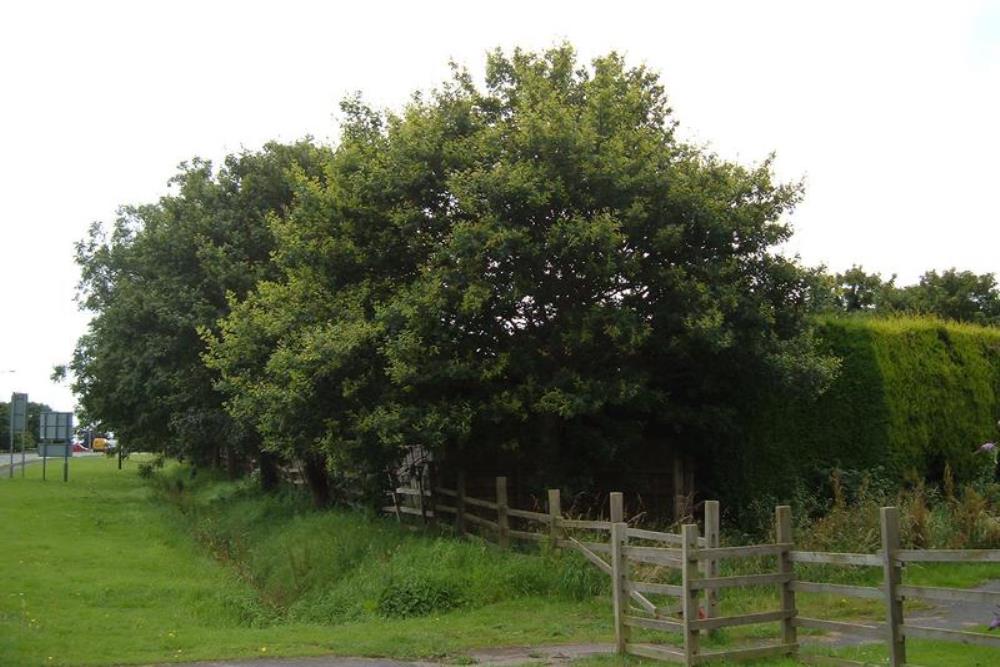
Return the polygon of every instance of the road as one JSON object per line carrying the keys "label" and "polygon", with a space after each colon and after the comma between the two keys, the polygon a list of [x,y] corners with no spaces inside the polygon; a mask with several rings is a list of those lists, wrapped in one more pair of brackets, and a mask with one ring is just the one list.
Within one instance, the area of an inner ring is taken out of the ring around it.
{"label": "road", "polygon": [[[10,462],[10,451],[0,452],[0,480],[9,476]],[[25,465],[40,462],[43,458],[32,452],[26,452],[24,458]],[[14,468],[15,474],[19,474],[21,466],[21,452],[15,450],[14,457]],[[76,458],[98,456],[102,456],[105,454],[97,453],[74,453],[72,458]],[[62,457],[49,457],[49,466],[57,463],[61,464]]]}

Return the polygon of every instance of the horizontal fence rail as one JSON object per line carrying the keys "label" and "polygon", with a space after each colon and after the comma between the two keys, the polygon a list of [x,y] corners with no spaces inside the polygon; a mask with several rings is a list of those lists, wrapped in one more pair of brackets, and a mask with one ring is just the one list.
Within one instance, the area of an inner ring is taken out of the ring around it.
{"label": "horizontal fence rail", "polygon": [[[563,517],[559,490],[549,490],[547,512],[508,506],[506,479],[498,476],[493,500],[466,495],[464,477],[460,476],[455,489],[422,484],[416,487],[398,486],[390,493],[394,504],[382,510],[398,517],[418,517],[424,521],[453,521],[458,533],[465,534],[469,525],[477,527],[481,536],[508,548],[511,539],[573,549],[611,578],[616,644],[619,653],[689,665],[798,654],[797,629],[839,633],[887,642],[892,667],[906,664],[906,638],[916,638],[1000,648],[1000,635],[932,627],[905,620],[903,603],[908,600],[942,603],[966,602],[1000,606],[1000,592],[911,585],[903,583],[904,566],[909,563],[1000,563],[1000,550],[972,549],[901,549],[896,508],[881,509],[882,548],[876,553],[822,552],[795,549],[790,511],[786,505],[775,509],[775,542],[740,546],[719,546],[719,503],[706,501],[703,536],[695,523],[682,526],[679,534],[626,525],[621,493],[611,493],[609,520]],[[818,594],[878,601],[885,607],[885,622],[834,620],[799,616],[796,606],[796,594]],[[708,651],[700,649],[700,635],[728,628],[757,624],[779,624],[780,636],[765,644]],[[884,576],[877,587],[800,580],[795,570],[796,565],[881,568]],[[731,615],[720,614],[719,595],[730,589],[776,587],[780,593],[778,609]],[[720,562],[753,558],[773,571],[727,576],[719,575]],[[667,632],[683,639],[682,648],[631,641],[632,629]],[[656,578],[667,571],[681,578],[681,584],[642,580],[643,576]]]}

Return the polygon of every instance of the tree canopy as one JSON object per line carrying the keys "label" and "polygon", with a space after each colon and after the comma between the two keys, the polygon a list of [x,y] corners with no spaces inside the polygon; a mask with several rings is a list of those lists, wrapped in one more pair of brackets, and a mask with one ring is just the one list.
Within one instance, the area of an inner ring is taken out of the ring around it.
{"label": "tree canopy", "polygon": [[737,165],[680,141],[658,76],[613,54],[582,65],[568,45],[541,53],[490,54],[483,87],[462,69],[430,95],[419,95],[399,114],[374,111],[355,98],[346,102],[342,137],[322,175],[295,174],[294,203],[287,216],[274,220],[276,279],[264,281],[244,300],[235,299],[217,334],[206,333],[208,366],[217,371],[232,414],[255,423],[265,446],[290,456],[323,456],[351,474],[377,475],[405,444],[419,444],[458,456],[499,449],[541,456],[556,448],[582,466],[610,461],[632,444],[657,440],[661,447],[704,444],[735,422],[734,399],[746,382],[769,382],[817,391],[832,374],[836,362],[815,352],[810,343],[807,279],[800,267],[773,250],[792,233],[782,218],[800,199],[800,186],[774,182],[769,160],[751,168]]}
{"label": "tree canopy", "polygon": [[95,313],[87,332],[79,341],[71,364],[75,377],[74,386],[84,413],[135,446],[181,454],[206,462],[226,452],[253,450],[255,432],[233,421],[222,408],[222,397],[213,388],[214,379],[201,360],[203,345],[199,329],[216,327],[217,320],[228,312],[229,298],[239,299],[274,271],[269,257],[274,245],[269,218],[281,215],[292,200],[286,173],[293,168],[318,172],[324,150],[307,141],[292,145],[270,144],[258,152],[230,156],[217,172],[209,162],[197,159],[184,165],[170,182],[173,191],[155,204],[124,207],[109,233],[101,224],[92,225],[89,236],[77,245],[77,261],[83,271],[78,294],[81,307]]}

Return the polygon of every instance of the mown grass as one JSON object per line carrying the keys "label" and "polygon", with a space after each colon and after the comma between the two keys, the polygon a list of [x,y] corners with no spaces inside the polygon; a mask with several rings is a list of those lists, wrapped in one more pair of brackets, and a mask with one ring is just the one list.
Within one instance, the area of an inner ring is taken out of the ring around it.
{"label": "mown grass", "polygon": [[[374,545],[372,551],[358,546],[358,567],[340,583],[345,592],[357,583],[362,609],[355,621],[350,614],[334,615],[338,623],[316,621],[328,599],[300,594],[310,588],[307,581],[270,589],[290,591],[288,611],[267,600],[233,563],[222,563],[190,536],[188,520],[156,497],[130,466],[120,473],[111,459],[75,460],[70,483],[40,481],[40,468],[30,466],[27,479],[0,482],[0,549],[11,572],[0,596],[0,663],[4,665],[99,665],[186,661],[268,655],[342,654],[409,658],[460,655],[476,646],[606,640],[610,634],[610,610],[603,600],[574,600],[571,595],[551,595],[552,583],[461,605],[453,611],[406,618],[390,617],[363,608],[378,587],[372,582],[387,581],[423,565],[404,545],[427,542],[425,559],[448,552],[434,540],[409,535],[384,522],[373,522],[374,530],[342,534],[346,541]],[[263,545],[250,569],[273,562],[276,567],[262,570],[265,581],[296,583],[295,574],[278,566],[282,548]],[[365,566],[359,562],[391,541],[399,546],[401,561],[389,567],[381,580],[379,560]],[[298,535],[305,515],[295,522],[272,521],[288,537]],[[322,513],[317,520],[334,529],[345,529],[344,519]],[[512,570],[530,582],[527,566],[511,555]],[[498,553],[493,573],[506,569],[507,557]],[[224,495],[226,490],[215,486],[202,492]],[[487,580],[488,574],[480,571],[470,580]],[[315,561],[327,560],[317,551]]]}
{"label": "mown grass", "polygon": [[[570,553],[504,553],[485,543],[405,530],[389,521],[357,512],[313,510],[295,493],[262,498],[246,484],[225,482],[175,467],[152,483],[138,479],[132,463],[120,473],[111,460],[76,460],[70,484],[39,481],[39,468],[30,468],[28,480],[0,481],[0,550],[15,574],[0,596],[0,665],[92,665],[173,662],[255,656],[332,654],[463,661],[468,652],[481,647],[611,641],[612,627],[605,577]],[[997,651],[934,642],[908,642],[912,661],[926,665],[994,665]],[[880,619],[879,603],[820,595],[798,595],[800,614],[831,619]],[[996,565],[930,566],[908,568],[908,583],[965,587],[999,576]],[[721,601],[724,615],[778,608],[773,589],[728,590]],[[777,637],[777,624],[731,629],[703,642],[706,649],[735,646]],[[865,568],[803,569],[810,579],[877,585],[880,573]],[[803,650],[877,662],[885,655],[880,645],[831,649],[819,644]],[[723,575],[773,570],[773,561],[761,559],[724,565]],[[672,636],[644,631],[634,634],[637,641],[675,642]],[[645,578],[669,582],[676,574],[666,570],[645,572]],[[769,666],[798,664],[782,660],[757,662]]]}

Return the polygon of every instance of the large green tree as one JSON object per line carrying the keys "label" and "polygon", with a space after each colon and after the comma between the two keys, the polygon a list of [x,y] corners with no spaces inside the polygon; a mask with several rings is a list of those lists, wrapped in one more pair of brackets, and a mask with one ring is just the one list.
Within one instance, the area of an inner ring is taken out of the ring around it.
{"label": "large green tree", "polygon": [[783,218],[800,198],[799,185],[775,183],[768,160],[752,168],[736,165],[679,140],[658,76],[613,54],[582,65],[568,45],[540,53],[492,53],[483,87],[457,67],[454,77],[431,95],[417,95],[401,114],[377,114],[355,100],[348,103],[344,134],[323,178],[300,177],[292,213],[275,224],[280,279],[267,282],[233,311],[210,342],[209,365],[220,371],[235,414],[255,419],[268,447],[327,456],[339,469],[375,473],[407,444],[422,444],[461,458],[498,450],[556,457],[582,473],[644,444],[699,452],[737,428],[741,391],[764,382],[818,391],[834,372],[835,362],[814,352],[810,339],[808,275],[774,249],[792,233]]}
{"label": "large green tree", "polygon": [[229,297],[238,299],[261,281],[275,274],[270,258],[274,245],[269,218],[283,216],[291,199],[292,170],[318,175],[324,150],[306,141],[291,145],[269,144],[260,151],[229,156],[219,171],[200,159],[184,165],[171,181],[172,192],[154,204],[123,208],[109,235],[102,225],[94,224],[87,239],[77,245],[77,261],[82,270],[79,303],[94,314],[86,334],[80,339],[71,365],[75,376],[74,388],[87,415],[118,434],[128,445],[185,455],[201,462],[217,461],[221,455],[251,454],[258,450],[256,431],[232,419],[222,406],[223,397],[212,387],[215,379],[202,362],[203,345],[200,330],[213,327],[229,311]]}

